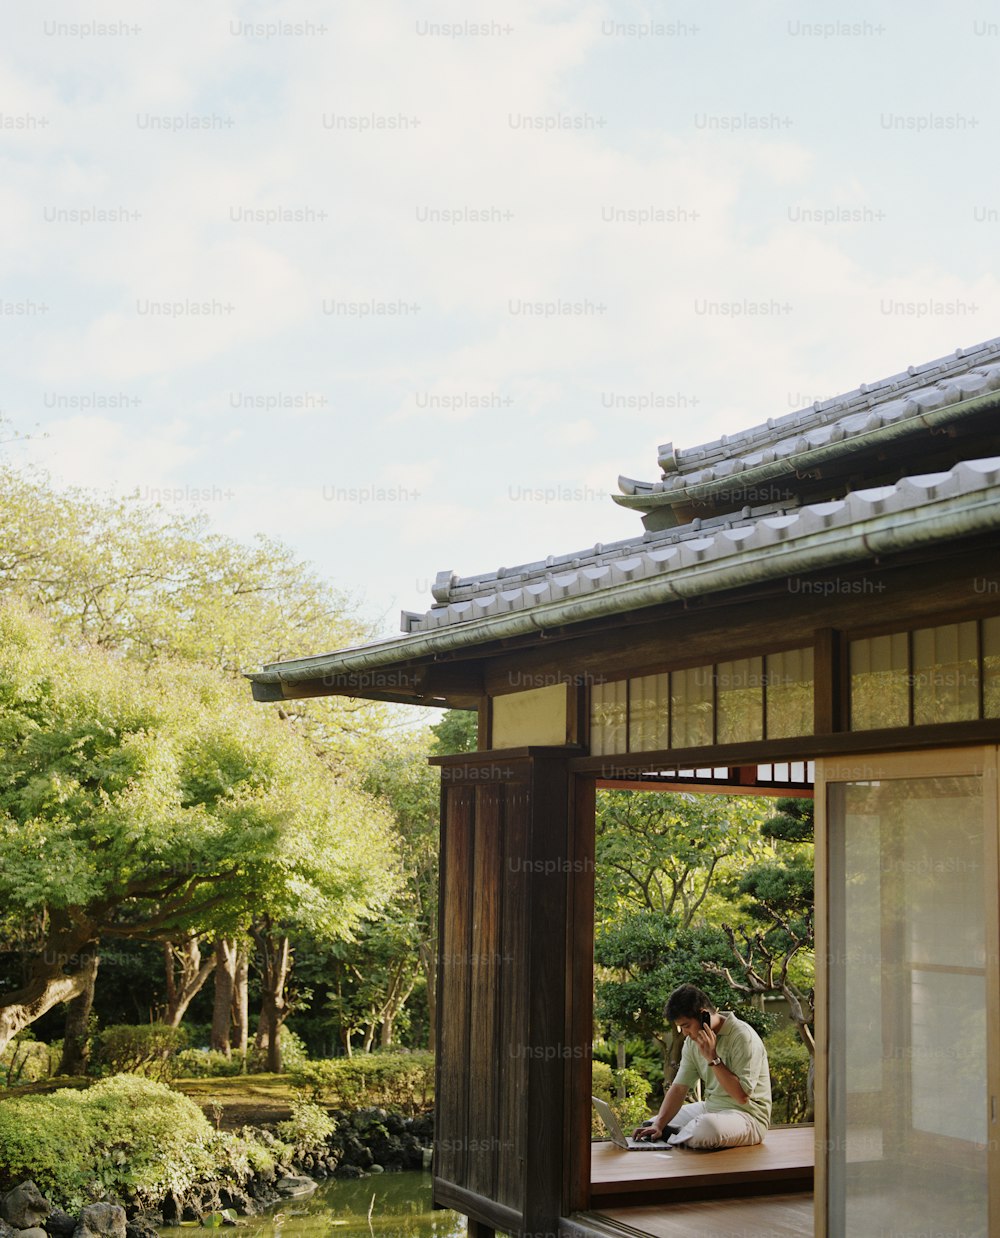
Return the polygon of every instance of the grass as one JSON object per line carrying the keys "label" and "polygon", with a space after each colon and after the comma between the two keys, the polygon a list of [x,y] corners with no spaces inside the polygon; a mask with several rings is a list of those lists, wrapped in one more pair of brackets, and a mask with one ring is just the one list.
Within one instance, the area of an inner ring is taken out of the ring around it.
{"label": "grass", "polygon": [[174,1079],[171,1085],[196,1102],[213,1122],[216,1105],[221,1109],[220,1126],[226,1130],[235,1130],[247,1124],[256,1125],[286,1120],[291,1116],[291,1107],[298,1094],[286,1075],[263,1074],[192,1079]]}
{"label": "grass", "polygon": [[[222,1110],[218,1125],[225,1130],[237,1130],[245,1125],[256,1125],[287,1120],[291,1115],[291,1106],[297,1095],[287,1075],[267,1074],[252,1074],[240,1076],[171,1080],[171,1086],[196,1102],[214,1125],[216,1120],[215,1106]],[[0,1091],[0,1098],[49,1093],[68,1087],[83,1088],[93,1083],[94,1079],[59,1077]]]}

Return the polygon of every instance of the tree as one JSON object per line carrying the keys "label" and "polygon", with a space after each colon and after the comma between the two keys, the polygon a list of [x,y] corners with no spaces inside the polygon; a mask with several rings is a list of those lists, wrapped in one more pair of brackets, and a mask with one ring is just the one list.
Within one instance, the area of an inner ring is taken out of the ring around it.
{"label": "tree", "polygon": [[[418,974],[422,976],[426,987],[429,1021],[429,1048],[434,1047],[438,919],[438,884],[440,781],[438,770],[428,764],[427,757],[444,743],[439,726],[396,740],[391,748],[384,749],[367,769],[362,784],[367,791],[387,802],[395,818],[403,885],[379,924],[367,929],[356,964],[381,971],[384,999],[376,1004],[382,1024],[380,1038],[384,1046],[392,1041],[394,1023],[413,990]],[[450,741],[464,738],[452,727],[446,731]],[[450,711],[444,716],[461,715],[461,711]]]}
{"label": "tree", "polygon": [[445,710],[439,722],[429,727],[434,739],[432,751],[434,755],[449,755],[476,751],[478,740],[478,717],[476,712],[467,710]]}
{"label": "tree", "polygon": [[814,1018],[814,925],[813,800],[804,798],[778,799],[774,815],[762,824],[762,833],[777,843],[782,854],[770,861],[755,864],[741,877],[736,888],[748,917],[762,927],[756,931],[723,925],[736,965],[717,962],[708,969],[727,980],[732,989],[748,997],[779,993],[785,998],[800,1036],[812,1056],[815,1050],[813,1034]]}
{"label": "tree", "polygon": [[215,985],[210,1043],[211,1048],[231,1057],[232,1027],[236,1027],[240,1038],[239,1049],[245,1054],[247,1046],[247,1029],[240,1017],[239,995],[240,975],[242,966],[243,1004],[245,1014],[245,997],[247,950],[243,942],[233,938],[218,937],[213,945],[215,960]]}
{"label": "tree", "polygon": [[[138,498],[111,499],[74,488],[58,491],[44,473],[0,465],[0,518],[5,532],[0,554],[0,598],[20,600],[43,612],[58,631],[69,639],[78,638],[146,663],[163,657],[200,663],[234,677],[262,662],[313,653],[317,648],[358,643],[375,635],[372,629],[355,617],[350,599],[326,583],[279,542],[260,536],[249,546],[213,532],[205,515],[179,515]],[[331,697],[285,703],[274,708],[309,732],[318,751],[336,772],[348,767],[387,724],[387,709],[378,703]]]}
{"label": "tree", "polygon": [[[734,900],[735,884],[753,865],[774,854],[771,841],[760,829],[770,810],[762,798],[668,792],[602,792],[598,794],[596,856],[596,1008],[599,1019],[609,1024],[618,1038],[619,1065],[624,1065],[624,1037],[637,1036],[656,1043],[663,1058],[665,1078],[670,1081],[679,1061],[680,1041],[663,1021],[663,1007],[670,992],[681,983],[696,982],[721,1005],[732,1001],[726,978],[712,979],[712,967],[732,962],[727,936],[718,923],[742,915]],[[738,1003],[740,1016],[764,1031],[767,1025],[758,1012],[742,1004]]]}
{"label": "tree", "polygon": [[719,879],[744,866],[763,851],[758,827],[768,811],[759,799],[711,794],[626,792],[603,791],[598,794],[596,856],[597,879],[596,890],[598,924],[611,923],[630,909],[645,908],[675,920],[683,928],[712,910],[712,890],[718,890]]}
{"label": "tree", "polygon": [[161,1020],[169,1026],[176,1027],[180,1025],[191,1002],[204,985],[216,965],[215,953],[203,957],[198,936],[192,933],[178,944],[167,940],[163,945],[166,978],[167,1004]]}
{"label": "tree", "polygon": [[648,909],[630,912],[616,924],[602,929],[595,939],[595,962],[602,971],[597,977],[595,1013],[599,1021],[609,1023],[622,1037],[637,1036],[656,1043],[662,1055],[665,1080],[671,1079],[677,1063],[671,1060],[676,1038],[663,1016],[664,1005],[673,989],[699,975],[703,958],[714,956],[725,949],[725,939],[720,931],[702,927],[694,929],[681,925],[676,918]]}
{"label": "tree", "polygon": [[391,897],[399,879],[386,809],[355,785],[333,779],[308,746],[272,712],[249,710],[243,690],[205,670],[169,662],[146,668],[97,650],[66,645],[39,617],[2,607],[0,623],[0,897],[4,929],[23,934],[25,922],[36,926],[24,985],[0,996],[0,1052],[13,1035],[57,1003],[78,997],[97,965],[90,944],[106,938],[178,942],[200,932],[231,933],[261,914],[309,924],[314,932],[333,938],[347,934]]}

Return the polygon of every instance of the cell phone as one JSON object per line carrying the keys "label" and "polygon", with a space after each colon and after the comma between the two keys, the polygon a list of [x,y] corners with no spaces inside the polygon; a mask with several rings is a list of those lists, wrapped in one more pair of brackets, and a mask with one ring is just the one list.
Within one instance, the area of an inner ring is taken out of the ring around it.
{"label": "cell phone", "polygon": [[711,1015],[709,1011],[704,1010],[700,1012],[700,1021],[703,1026],[709,1026],[711,1022]]}

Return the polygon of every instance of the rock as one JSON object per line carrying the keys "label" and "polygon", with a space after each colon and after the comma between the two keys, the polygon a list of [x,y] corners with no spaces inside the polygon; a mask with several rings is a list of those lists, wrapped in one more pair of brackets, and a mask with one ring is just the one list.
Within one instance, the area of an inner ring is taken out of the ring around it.
{"label": "rock", "polygon": [[9,1192],[0,1204],[0,1217],[16,1230],[23,1230],[41,1226],[53,1209],[51,1205],[32,1180],[27,1180]]}
{"label": "rock", "polygon": [[131,1220],[126,1222],[125,1232],[127,1238],[158,1238],[157,1230],[150,1219],[142,1216],[137,1216]]}
{"label": "rock", "polygon": [[370,1174],[380,1174],[385,1172],[384,1167],[374,1162],[369,1169]]}
{"label": "rock", "polygon": [[126,1238],[126,1217],[124,1209],[119,1205],[107,1203],[96,1203],[83,1208],[80,1214],[79,1222],[71,1238]]}
{"label": "rock", "polygon": [[359,1179],[367,1176],[361,1169],[356,1166],[347,1164],[343,1164],[336,1170],[335,1177],[338,1179]]}
{"label": "rock", "polygon": [[17,1231],[7,1224],[7,1222],[0,1219],[0,1238],[16,1238]]}
{"label": "rock", "polygon": [[280,1179],[275,1185],[275,1189],[285,1198],[301,1198],[312,1194],[317,1188],[317,1182],[311,1178],[303,1176],[287,1176]]}
{"label": "rock", "polygon": [[41,1227],[33,1227],[17,1231],[17,1238],[48,1238],[47,1231]]}
{"label": "rock", "polygon": [[70,1238],[76,1227],[77,1223],[76,1218],[65,1212],[58,1210],[51,1213],[47,1218],[44,1224],[44,1228],[52,1238]]}

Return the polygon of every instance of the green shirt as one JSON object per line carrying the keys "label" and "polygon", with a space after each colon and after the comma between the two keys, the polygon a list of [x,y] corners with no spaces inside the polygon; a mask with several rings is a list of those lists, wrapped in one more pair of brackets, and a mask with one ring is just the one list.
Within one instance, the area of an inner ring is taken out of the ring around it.
{"label": "green shirt", "polygon": [[716,1077],[716,1073],[692,1039],[685,1037],[679,1069],[673,1082],[692,1087],[699,1078],[703,1082],[705,1101],[708,1111],[731,1110],[748,1113],[766,1133],[770,1121],[771,1107],[770,1075],[766,1050],[756,1031],[748,1024],[740,1020],[730,1011],[719,1011],[725,1020],[718,1034],[716,1052],[724,1064],[737,1078],[748,1101],[743,1105],[731,1097]]}

